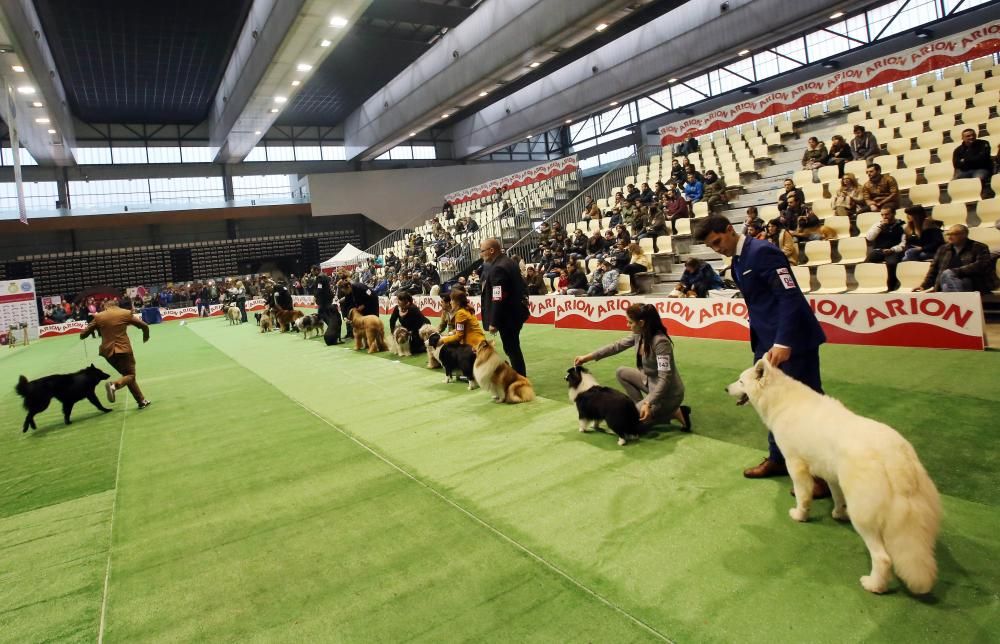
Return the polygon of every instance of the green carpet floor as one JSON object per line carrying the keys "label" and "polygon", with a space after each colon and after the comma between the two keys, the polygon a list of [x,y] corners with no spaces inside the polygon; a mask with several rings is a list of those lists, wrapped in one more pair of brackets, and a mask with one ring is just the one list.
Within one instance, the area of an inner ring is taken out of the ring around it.
{"label": "green carpet floor", "polygon": [[[608,434],[579,434],[562,377],[572,358],[617,337],[618,333],[527,327],[522,337],[539,401],[505,407],[423,368],[425,357],[369,356],[294,335],[259,335],[255,326],[206,321],[155,326],[151,342],[137,347],[140,381],[155,405],[143,411],[120,399],[113,414],[103,415],[82,402],[67,428],[54,407],[38,417],[40,430],[21,435],[22,410],[11,385],[0,394],[0,570],[0,641],[147,641],[564,641],[793,642],[915,641],[982,642],[1000,639],[1000,511],[997,507],[1000,458],[994,450],[1000,354],[827,346],[822,353],[825,388],[853,409],[892,424],[913,443],[944,496],[945,516],[938,551],[941,578],[932,598],[919,600],[900,590],[876,598],[859,588],[869,560],[854,530],[829,519],[830,501],[818,501],[810,524],[792,523],[788,480],[746,481],[739,471],[762,458],[766,434],[751,408],[737,408],[722,390],[750,360],[746,344],[678,339],[676,353],[694,412],[695,434],[666,431],[622,450]],[[67,337],[0,354],[0,383],[82,368],[97,345]],[[632,359],[622,355],[594,365],[598,378],[610,385],[614,368]]]}

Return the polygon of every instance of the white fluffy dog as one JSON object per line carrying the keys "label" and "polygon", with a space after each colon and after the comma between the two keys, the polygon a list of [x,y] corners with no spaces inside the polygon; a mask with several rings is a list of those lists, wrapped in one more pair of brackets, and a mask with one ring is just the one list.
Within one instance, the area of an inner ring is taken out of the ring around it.
{"label": "white fluffy dog", "polygon": [[886,592],[893,570],[914,594],[930,593],[937,575],[934,547],[939,528],[941,510],[938,492],[912,447],[900,434],[885,424],[854,414],[835,399],[819,394],[762,360],[741,374],[739,380],[727,387],[727,394],[741,399],[739,405],[749,401],[772,432],[785,458],[796,496],[796,506],[789,511],[795,521],[806,522],[812,498],[813,476],[822,477],[828,482],[834,503],[833,519],[850,520],[868,548],[872,563],[871,574],[859,578],[863,588],[874,593]]}
{"label": "white fluffy dog", "polygon": [[[425,344],[425,345],[429,345],[429,341],[432,335],[439,335],[439,334],[436,328],[429,324],[425,324],[418,330],[418,334]],[[429,348],[427,352],[428,360],[427,368],[432,369],[441,368],[441,365],[434,354]]]}

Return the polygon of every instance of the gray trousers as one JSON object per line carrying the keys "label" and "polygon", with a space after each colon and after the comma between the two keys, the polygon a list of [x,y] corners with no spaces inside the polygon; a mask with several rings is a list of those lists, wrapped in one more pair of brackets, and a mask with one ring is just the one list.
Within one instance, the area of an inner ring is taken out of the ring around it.
{"label": "gray trousers", "polygon": [[[636,404],[637,409],[641,411],[642,403],[650,389],[650,380],[642,370],[630,367],[618,367],[616,371],[616,377],[626,393]],[[682,387],[679,392],[668,390],[666,399],[660,402],[658,413],[647,424],[655,424],[668,423],[683,400],[684,391]],[[656,385],[655,378],[651,384]]]}

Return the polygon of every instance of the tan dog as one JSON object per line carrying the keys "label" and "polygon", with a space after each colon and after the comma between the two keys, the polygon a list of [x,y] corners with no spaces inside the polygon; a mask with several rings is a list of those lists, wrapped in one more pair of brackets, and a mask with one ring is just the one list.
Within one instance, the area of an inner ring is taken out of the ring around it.
{"label": "tan dog", "polygon": [[273,330],[273,326],[272,319],[270,315],[266,313],[261,315],[259,325],[260,323],[261,333],[265,333],[269,332]]}
{"label": "tan dog", "polygon": [[237,325],[241,323],[241,314],[239,308],[235,306],[231,306],[226,309],[225,313],[230,325]]}
{"label": "tan dog", "polygon": [[385,351],[389,348],[386,346],[384,327],[382,321],[377,315],[363,315],[354,307],[350,312],[350,316],[355,342],[355,350],[360,350],[366,346],[369,354]]}
{"label": "tan dog", "polygon": [[488,340],[483,340],[476,349],[476,360],[474,366],[474,373],[475,381],[486,391],[490,392],[496,402],[514,404],[533,400],[535,396],[532,386],[529,380],[515,371],[496,351]]}
{"label": "tan dog", "polygon": [[[429,324],[425,324],[419,329],[418,334],[425,344],[425,345],[429,345],[429,339],[434,335],[439,335],[437,329],[433,326]],[[433,351],[429,350],[427,351],[428,361],[427,368],[431,369],[440,368],[442,366],[435,356]]]}
{"label": "tan dog", "polygon": [[400,325],[395,330],[390,337],[390,353],[401,356],[412,356],[410,345],[410,333],[408,329]]}
{"label": "tan dog", "polygon": [[288,332],[291,328],[295,321],[303,317],[304,315],[301,311],[295,310],[288,311],[279,309],[275,315],[278,325],[280,328],[281,332]]}

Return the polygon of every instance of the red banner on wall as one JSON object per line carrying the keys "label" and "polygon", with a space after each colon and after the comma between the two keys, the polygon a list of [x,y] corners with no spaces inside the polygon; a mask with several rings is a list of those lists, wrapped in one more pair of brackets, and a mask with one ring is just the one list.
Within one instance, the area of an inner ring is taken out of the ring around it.
{"label": "red banner on wall", "polygon": [[661,144],[665,146],[707,133],[759,119],[913,76],[995,53],[1000,50],[1000,22],[994,22],[958,34],[930,42],[918,47],[886,56],[790,87],[667,125],[659,129]]}
{"label": "red banner on wall", "polygon": [[570,156],[543,164],[503,177],[449,194],[445,196],[446,201],[454,205],[490,196],[498,189],[505,191],[515,188],[550,179],[556,176],[572,173],[578,171],[578,160],[576,156]]}

